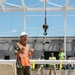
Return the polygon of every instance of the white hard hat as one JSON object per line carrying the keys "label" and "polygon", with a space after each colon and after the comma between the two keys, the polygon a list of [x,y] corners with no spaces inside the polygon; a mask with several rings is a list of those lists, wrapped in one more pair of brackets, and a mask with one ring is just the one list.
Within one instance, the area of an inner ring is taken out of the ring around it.
{"label": "white hard hat", "polygon": [[25,32],[21,32],[20,37],[26,35],[28,34]]}

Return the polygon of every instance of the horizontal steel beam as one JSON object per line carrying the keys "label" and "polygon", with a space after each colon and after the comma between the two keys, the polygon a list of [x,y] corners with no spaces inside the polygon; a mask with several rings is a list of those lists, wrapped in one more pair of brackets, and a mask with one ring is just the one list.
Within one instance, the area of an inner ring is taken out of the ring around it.
{"label": "horizontal steel beam", "polygon": [[[10,6],[12,7],[6,6],[5,9],[6,12],[13,12],[11,11],[16,12],[21,12],[22,11],[23,12],[24,11],[23,8],[16,7]],[[64,7],[48,7],[46,8],[47,12],[49,12],[52,11],[50,12],[55,11],[64,11],[65,10]],[[25,10],[28,11],[33,11],[31,12],[35,11],[44,12],[44,8],[43,7],[41,8],[42,7],[38,8],[27,8],[26,6]],[[68,7],[67,6],[66,11],[75,11],[75,7]],[[0,11],[3,11],[1,7],[0,6]]]}
{"label": "horizontal steel beam", "polygon": [[[59,63],[68,64],[75,64],[75,60],[30,60],[30,63],[33,64],[33,63],[36,64],[61,64]],[[16,62],[16,60],[0,60],[0,64],[15,64]]]}

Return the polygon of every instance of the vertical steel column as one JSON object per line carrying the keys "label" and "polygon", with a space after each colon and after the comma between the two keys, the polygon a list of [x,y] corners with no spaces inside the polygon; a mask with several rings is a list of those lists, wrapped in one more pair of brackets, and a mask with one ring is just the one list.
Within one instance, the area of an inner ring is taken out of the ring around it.
{"label": "vertical steel column", "polygon": [[26,33],[26,11],[24,11],[24,30]]}
{"label": "vertical steel column", "polygon": [[64,9],[64,46],[65,58],[66,60],[66,11]]}

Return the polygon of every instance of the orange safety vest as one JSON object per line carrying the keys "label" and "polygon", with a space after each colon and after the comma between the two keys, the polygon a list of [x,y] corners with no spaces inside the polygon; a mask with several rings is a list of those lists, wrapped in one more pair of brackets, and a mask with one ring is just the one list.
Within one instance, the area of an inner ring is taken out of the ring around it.
{"label": "orange safety vest", "polygon": [[20,42],[16,44],[18,45],[20,49],[19,56],[21,58],[21,62],[22,66],[30,66],[29,56],[33,55],[29,52],[30,48],[28,44],[25,45],[27,46],[23,46]]}

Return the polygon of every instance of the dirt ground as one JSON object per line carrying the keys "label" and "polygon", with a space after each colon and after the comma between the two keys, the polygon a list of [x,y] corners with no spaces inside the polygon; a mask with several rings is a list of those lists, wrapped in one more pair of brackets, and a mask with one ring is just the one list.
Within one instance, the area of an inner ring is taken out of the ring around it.
{"label": "dirt ground", "polygon": [[[0,75],[18,75],[16,73],[16,69],[14,64],[0,64]],[[73,70],[56,70],[57,75],[75,75],[75,69]],[[32,70],[31,73],[31,75],[36,75],[37,74],[37,70]],[[44,71],[44,75],[49,75],[49,70],[44,70],[43,73]],[[53,73],[52,71],[52,75],[55,75]]]}

